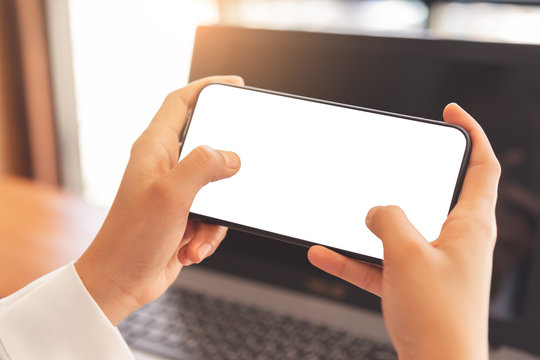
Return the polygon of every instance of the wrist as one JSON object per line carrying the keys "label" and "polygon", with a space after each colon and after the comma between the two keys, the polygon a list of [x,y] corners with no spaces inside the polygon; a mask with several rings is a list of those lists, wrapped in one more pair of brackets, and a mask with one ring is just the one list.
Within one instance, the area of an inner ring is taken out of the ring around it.
{"label": "wrist", "polygon": [[115,272],[103,271],[103,267],[97,266],[84,255],[75,262],[74,266],[78,275],[86,289],[93,299],[113,325],[116,326],[131,313],[140,307],[139,303],[121,287],[113,281],[111,274]]}
{"label": "wrist", "polygon": [[478,357],[474,354],[478,353],[477,351],[471,352],[461,349],[452,348],[445,351],[444,349],[435,349],[435,351],[422,353],[419,355],[414,356],[412,355],[407,355],[403,356],[398,353],[398,360],[431,360],[435,359],[440,360],[454,360],[458,359],[463,360],[489,360],[488,351],[485,356]]}
{"label": "wrist", "polygon": [[417,339],[417,343],[413,349],[397,349],[399,360],[430,360],[434,359],[443,360],[453,360],[457,359],[464,360],[489,360],[489,351],[488,340],[479,340],[471,338],[463,339],[463,333],[453,337],[445,331],[439,333],[439,338],[435,340],[427,338],[421,339]]}

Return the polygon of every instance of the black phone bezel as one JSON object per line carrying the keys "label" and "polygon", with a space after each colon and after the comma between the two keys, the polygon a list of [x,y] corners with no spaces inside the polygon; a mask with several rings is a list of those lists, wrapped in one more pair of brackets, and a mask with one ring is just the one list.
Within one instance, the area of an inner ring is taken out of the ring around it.
{"label": "black phone bezel", "polygon": [[[182,152],[183,147],[191,122],[192,118],[195,112],[199,97],[206,87],[217,85],[236,88],[292,98],[307,101],[356,110],[390,116],[407,120],[419,121],[436,125],[450,127],[460,131],[465,138],[466,144],[461,166],[458,175],[452,199],[448,213],[452,210],[457,203],[463,184],[469,161],[472,146],[470,136],[465,129],[457,125],[447,123],[442,121],[423,118],[356,106],[329,101],[285,93],[276,91],[247,86],[241,86],[223,82],[214,82],[204,86],[197,95],[194,105],[187,117],[186,123],[180,134],[179,143],[180,141],[179,159]],[[236,223],[230,222],[196,213],[190,212],[189,217],[208,223],[225,226],[229,228],[248,233],[308,248],[314,245],[321,245],[316,243],[305,240],[267,231]],[[362,254],[324,245],[325,247],[344,255],[365,262],[378,265],[383,265],[383,260]]]}

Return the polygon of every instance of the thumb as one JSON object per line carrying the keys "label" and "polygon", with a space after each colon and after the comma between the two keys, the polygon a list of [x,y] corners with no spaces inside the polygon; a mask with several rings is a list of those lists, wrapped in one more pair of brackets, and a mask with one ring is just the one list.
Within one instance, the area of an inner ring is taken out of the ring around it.
{"label": "thumb", "polygon": [[192,151],[181,161],[177,165],[170,174],[176,185],[182,189],[182,193],[186,200],[192,201],[199,190],[208,183],[227,178],[235,174],[240,169],[240,159],[234,152],[215,150],[208,146],[199,146]]}
{"label": "thumb", "polygon": [[397,206],[379,206],[371,209],[366,216],[366,225],[378,238],[382,240],[384,249],[384,259],[410,259],[410,256],[415,256],[411,252],[422,251],[428,243],[409,220],[401,208]]}

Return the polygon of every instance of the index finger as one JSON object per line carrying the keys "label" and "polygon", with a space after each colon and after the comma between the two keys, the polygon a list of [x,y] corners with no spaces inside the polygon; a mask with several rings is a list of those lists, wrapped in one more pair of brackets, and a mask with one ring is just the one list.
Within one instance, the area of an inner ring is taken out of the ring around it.
{"label": "index finger", "polygon": [[193,107],[197,97],[200,92],[205,86],[215,82],[226,82],[243,86],[244,82],[241,77],[232,75],[227,76],[214,76],[203,78],[193,82],[181,89],[172,92],[168,95],[150,124],[148,129],[153,128],[173,130],[178,136],[184,126],[189,110]]}
{"label": "index finger", "polygon": [[488,139],[485,133],[481,127],[469,114],[456,104],[452,103],[447,106],[444,110],[443,116],[446,122],[460,126],[468,132],[471,138],[472,144],[472,149],[468,167],[458,203],[456,206],[456,210],[463,208],[479,213],[493,212],[496,204],[498,183],[501,171],[499,163],[495,155]]}

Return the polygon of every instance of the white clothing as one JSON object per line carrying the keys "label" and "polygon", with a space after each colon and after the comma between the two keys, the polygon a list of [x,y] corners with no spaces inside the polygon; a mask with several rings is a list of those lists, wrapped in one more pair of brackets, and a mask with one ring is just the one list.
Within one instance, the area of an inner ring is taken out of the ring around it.
{"label": "white clothing", "polygon": [[60,360],[64,359],[91,360],[100,359],[133,360],[134,357],[117,328],[113,326],[83,285],[72,263],[71,263],[36,280],[10,296],[0,300],[0,359],[6,360],[47,359]]}

